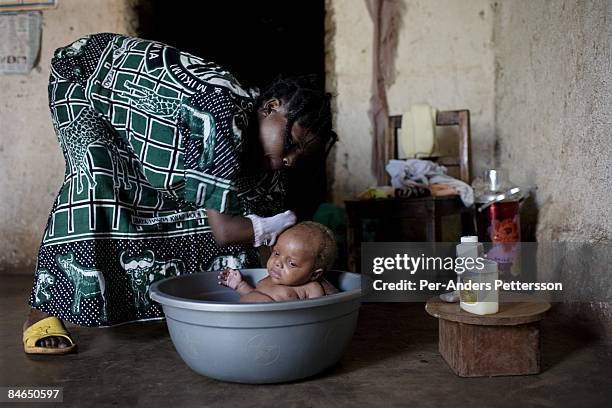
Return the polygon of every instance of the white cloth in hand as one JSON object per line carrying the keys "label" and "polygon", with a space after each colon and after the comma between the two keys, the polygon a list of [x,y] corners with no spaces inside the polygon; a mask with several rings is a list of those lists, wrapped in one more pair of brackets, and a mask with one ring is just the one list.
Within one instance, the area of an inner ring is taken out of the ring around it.
{"label": "white cloth in hand", "polygon": [[254,232],[254,246],[257,247],[264,245],[270,246],[274,245],[279,235],[286,229],[295,224],[297,220],[296,215],[291,211],[289,210],[271,217],[260,217],[256,215],[247,215],[246,217],[250,219],[252,223]]}

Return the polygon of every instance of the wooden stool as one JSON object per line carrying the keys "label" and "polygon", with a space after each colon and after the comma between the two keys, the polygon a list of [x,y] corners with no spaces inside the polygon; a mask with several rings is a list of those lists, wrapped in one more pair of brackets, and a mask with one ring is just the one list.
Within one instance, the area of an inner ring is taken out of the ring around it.
{"label": "wooden stool", "polygon": [[439,351],[450,367],[458,376],[468,377],[537,374],[540,370],[540,321],[550,308],[550,304],[532,296],[506,293],[501,293],[500,297],[499,312],[495,314],[482,316],[469,313],[461,310],[458,303],[444,303],[437,297],[430,299],[426,305],[426,312],[439,319]]}

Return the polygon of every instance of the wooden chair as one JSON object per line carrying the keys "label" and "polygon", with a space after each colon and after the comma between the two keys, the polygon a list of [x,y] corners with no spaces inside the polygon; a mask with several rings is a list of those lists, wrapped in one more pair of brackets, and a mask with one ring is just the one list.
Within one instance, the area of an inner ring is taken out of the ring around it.
{"label": "wooden chair", "polygon": [[[460,234],[473,234],[473,225],[470,212],[464,206],[458,196],[430,196],[419,198],[372,200],[345,200],[347,215],[347,266],[350,271],[360,271],[360,255],[363,232],[362,225],[364,219],[375,219],[381,221],[382,229],[386,231],[385,241],[397,241],[416,242],[420,241],[439,242],[443,239],[443,217],[459,216],[460,226],[457,234],[449,239],[458,241]],[[434,161],[451,169],[455,167],[458,171],[458,178],[469,184],[471,180],[470,127],[470,110],[456,110],[454,111],[438,111],[436,118],[436,126],[457,126],[458,153],[454,156],[439,155],[435,157],[420,158]],[[398,131],[401,127],[401,116],[390,116],[386,144],[386,162],[391,159],[398,158]]]}
{"label": "wooden chair", "polygon": [[[457,156],[419,157],[425,160],[431,160],[450,168],[455,167],[459,167],[459,179],[467,183],[471,183],[471,167],[470,140],[471,136],[470,129],[470,114],[469,110],[457,110],[453,111],[438,111],[436,117],[436,126],[458,126],[458,143],[459,147]],[[398,158],[398,132],[402,125],[402,116],[390,116],[388,124],[386,155],[386,161]]]}

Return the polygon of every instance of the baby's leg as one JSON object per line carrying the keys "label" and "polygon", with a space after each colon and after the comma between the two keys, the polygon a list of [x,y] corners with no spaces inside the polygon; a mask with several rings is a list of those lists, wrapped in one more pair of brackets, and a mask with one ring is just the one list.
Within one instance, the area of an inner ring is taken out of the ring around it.
{"label": "baby's leg", "polygon": [[218,283],[225,286],[229,287],[237,291],[241,295],[246,295],[254,290],[243,278],[239,270],[235,269],[226,268],[225,270],[219,273],[218,278],[219,279]]}

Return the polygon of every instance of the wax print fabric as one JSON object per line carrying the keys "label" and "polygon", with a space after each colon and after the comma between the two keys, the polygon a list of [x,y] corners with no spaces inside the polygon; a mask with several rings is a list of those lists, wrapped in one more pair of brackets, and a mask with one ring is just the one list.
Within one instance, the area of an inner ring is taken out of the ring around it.
{"label": "wax print fabric", "polygon": [[217,246],[207,219],[206,207],[228,214],[255,214],[268,216],[281,211],[285,194],[283,173],[243,172],[244,139],[256,94],[242,87],[231,74],[214,63],[161,43],[112,34],[97,34],[82,38],[68,46],[57,50],[53,59],[48,89],[52,121],[66,160],[65,178],[51,211],[39,251],[35,278],[29,302],[35,308],[80,325],[101,326],[164,316],[160,307],[148,297],[148,288],[156,280],[188,273],[214,271],[229,267],[239,268],[259,266],[258,252],[250,245]]}

